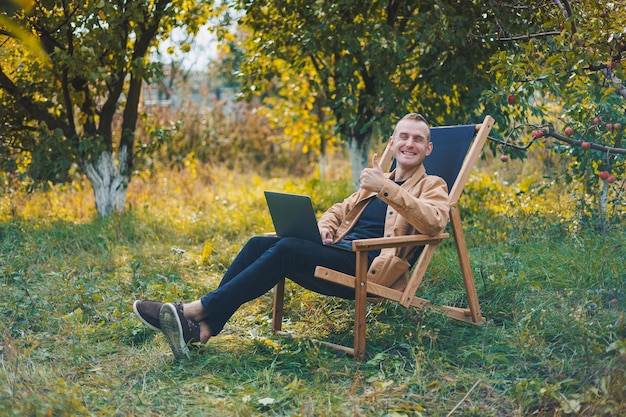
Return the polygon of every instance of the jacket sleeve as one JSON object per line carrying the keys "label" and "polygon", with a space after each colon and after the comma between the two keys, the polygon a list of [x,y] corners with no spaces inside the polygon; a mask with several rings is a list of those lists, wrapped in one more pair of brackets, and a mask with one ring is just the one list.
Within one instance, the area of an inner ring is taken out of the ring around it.
{"label": "jacket sleeve", "polygon": [[378,197],[384,201],[409,223],[421,233],[429,235],[436,235],[444,230],[449,219],[449,202],[447,186],[445,182],[442,178],[435,176],[426,176],[419,186],[415,188],[410,192],[402,188],[392,181],[388,182],[379,193]]}
{"label": "jacket sleeve", "polygon": [[355,206],[359,198],[359,193],[355,192],[340,203],[337,203],[330,207],[322,216],[318,222],[318,227],[320,228],[324,227],[332,231],[335,236],[337,231],[346,218],[347,213]]}

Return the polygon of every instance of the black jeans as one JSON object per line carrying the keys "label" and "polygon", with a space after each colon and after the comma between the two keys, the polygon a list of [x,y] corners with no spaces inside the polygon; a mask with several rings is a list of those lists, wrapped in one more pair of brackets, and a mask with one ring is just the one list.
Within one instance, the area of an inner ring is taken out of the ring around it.
{"label": "black jeans", "polygon": [[271,289],[283,278],[287,278],[308,289],[322,294],[336,296],[347,299],[354,299],[355,290],[314,277],[315,266],[321,265],[348,274],[354,275],[356,266],[356,257],[355,253],[321,245],[297,238],[282,238],[263,236],[258,236],[250,239],[239,253],[223,277],[217,289],[201,297],[201,302],[207,315],[204,320],[210,327],[213,335],[219,334],[228,320],[242,304],[257,298]]}

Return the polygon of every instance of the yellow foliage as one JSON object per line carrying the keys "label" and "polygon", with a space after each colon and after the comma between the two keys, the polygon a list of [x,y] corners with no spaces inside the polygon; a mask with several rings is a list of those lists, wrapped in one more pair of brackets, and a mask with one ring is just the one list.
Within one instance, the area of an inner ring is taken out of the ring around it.
{"label": "yellow foliage", "polygon": [[213,246],[211,242],[210,241],[206,241],[203,246],[203,249],[201,255],[201,259],[202,263],[204,263],[208,262],[213,251]]}
{"label": "yellow foliage", "polygon": [[568,191],[552,183],[545,184],[533,176],[522,177],[517,184],[506,184],[496,175],[485,172],[472,173],[465,190],[460,205],[464,209],[468,210],[471,215],[490,214],[497,217],[511,218],[533,218],[540,219],[546,223],[553,221],[567,224],[573,229],[577,228],[576,200]]}
{"label": "yellow foliage", "polygon": [[[333,203],[324,192],[315,174],[306,178],[275,177],[269,178],[213,164],[202,164],[190,153],[180,170],[162,170],[153,175],[138,171],[129,185],[127,200],[127,210],[143,212],[156,221],[162,221],[183,231],[197,227],[213,229],[216,235],[230,235],[234,229],[248,235],[272,231],[273,227],[264,202],[263,191],[268,189],[296,193],[313,194],[319,204],[318,210],[323,210]],[[580,194],[559,184],[548,182],[539,175],[520,175],[516,182],[507,183],[502,174],[489,171],[472,173],[459,204],[465,217],[488,221],[494,217],[509,221],[514,218],[561,223],[573,229],[578,228]],[[2,178],[3,192],[0,196],[0,222],[38,220],[38,224],[57,221],[80,223],[90,222],[97,217],[92,189],[86,178],[67,185],[50,185],[48,191],[36,190],[31,193],[22,192],[6,178]],[[333,187],[332,181],[342,182],[350,177],[349,168],[342,159],[329,162],[333,170],[328,187]],[[219,243],[212,239],[203,245],[199,258],[204,262],[219,249]]]}

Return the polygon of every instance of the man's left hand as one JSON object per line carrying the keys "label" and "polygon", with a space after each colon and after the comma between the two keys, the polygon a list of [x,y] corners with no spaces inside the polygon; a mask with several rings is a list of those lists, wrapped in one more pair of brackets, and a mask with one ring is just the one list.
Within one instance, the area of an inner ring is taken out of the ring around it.
{"label": "man's left hand", "polygon": [[384,173],[378,162],[378,155],[374,154],[372,157],[372,167],[363,169],[360,176],[360,186],[368,191],[372,191],[377,193],[381,191],[385,184],[387,180],[387,178]]}

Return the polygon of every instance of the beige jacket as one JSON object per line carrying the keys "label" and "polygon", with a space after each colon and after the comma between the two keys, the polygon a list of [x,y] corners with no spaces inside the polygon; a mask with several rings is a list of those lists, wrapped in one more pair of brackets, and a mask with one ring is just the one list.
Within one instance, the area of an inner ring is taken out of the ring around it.
{"label": "beige jacket", "polygon": [[[387,214],[384,227],[384,236],[388,237],[418,234],[436,235],[444,230],[449,218],[449,208],[448,191],[445,181],[439,177],[427,175],[422,165],[417,172],[401,186],[390,180],[378,194],[360,189],[342,202],[334,205],[326,211],[317,224],[334,232],[334,242],[339,241],[353,228],[369,201],[376,196],[388,204]],[[419,247],[407,248],[386,248],[373,260],[368,272],[368,280],[379,284],[403,290],[407,283],[410,266],[415,259]],[[391,180],[395,177],[395,171],[387,175]]]}

